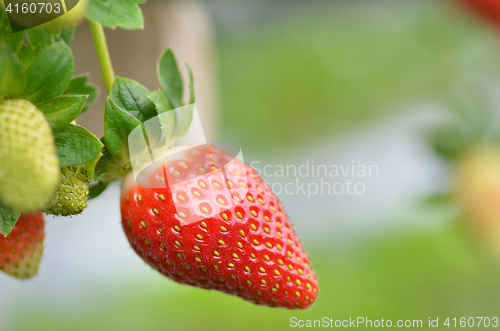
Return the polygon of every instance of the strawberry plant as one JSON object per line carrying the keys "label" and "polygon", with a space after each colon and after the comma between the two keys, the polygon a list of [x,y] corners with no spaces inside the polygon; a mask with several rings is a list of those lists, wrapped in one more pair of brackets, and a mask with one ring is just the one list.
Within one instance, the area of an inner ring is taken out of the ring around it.
{"label": "strawberry plant", "polygon": [[[120,200],[123,229],[132,247],[141,258],[153,268],[177,282],[207,289],[214,289],[239,296],[254,303],[276,307],[306,308],[316,301],[318,287],[316,276],[282,205],[273,192],[251,168],[222,149],[208,145],[184,148],[182,153],[174,153],[176,141],[187,133],[193,116],[193,108],[185,106],[183,98],[185,85],[172,49],[165,50],[158,59],[158,90],[150,91],[138,82],[124,77],[115,77],[107,47],[103,27],[134,29],[144,26],[138,0],[123,1],[85,0],[70,17],[63,16],[37,27],[13,33],[12,23],[22,27],[23,22],[7,15],[8,9],[0,11],[0,231],[5,238],[0,243],[0,270],[19,278],[30,278],[36,273],[42,250],[43,230],[43,217],[40,211],[53,215],[68,216],[81,213],[88,206],[88,201],[97,197],[114,181],[124,178]],[[84,11],[91,30],[108,97],[104,105],[104,136],[99,138],[78,124],[78,117],[96,97],[97,91],[86,75],[73,76],[74,59],[70,47],[74,34],[74,26]],[[138,183],[132,168],[135,160],[131,153],[136,142],[130,136],[135,128],[144,133],[151,130],[150,121],[158,119],[158,139],[149,135],[146,140],[150,151],[156,145],[166,155],[175,156],[170,161],[152,163]],[[195,101],[192,70],[186,65],[189,82],[189,105]],[[216,170],[225,168],[224,178],[215,176]],[[197,217],[196,221],[186,222],[190,217]],[[169,184],[157,187],[157,182]]]}

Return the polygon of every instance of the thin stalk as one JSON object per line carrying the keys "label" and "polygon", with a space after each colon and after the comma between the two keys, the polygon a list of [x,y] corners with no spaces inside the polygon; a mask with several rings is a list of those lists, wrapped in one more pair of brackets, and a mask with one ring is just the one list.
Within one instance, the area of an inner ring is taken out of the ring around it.
{"label": "thin stalk", "polygon": [[109,95],[115,76],[112,65],[108,49],[104,32],[102,25],[100,23],[90,19],[88,19],[93,38],[96,51],[102,74],[103,79],[105,84],[108,95]]}

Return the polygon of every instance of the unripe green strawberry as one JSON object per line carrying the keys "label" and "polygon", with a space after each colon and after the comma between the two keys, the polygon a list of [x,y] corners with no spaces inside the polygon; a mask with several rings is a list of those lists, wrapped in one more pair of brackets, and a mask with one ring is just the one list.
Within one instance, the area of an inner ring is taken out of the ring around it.
{"label": "unripe green strawberry", "polygon": [[42,211],[30,214],[22,214],[11,232],[7,237],[0,235],[0,270],[9,275],[19,279],[27,279],[31,278],[37,274],[43,251],[44,229],[45,222]]}
{"label": "unripe green strawberry", "polygon": [[43,211],[49,214],[61,216],[65,216],[79,214],[87,207],[87,203],[89,191],[89,181],[84,166],[72,166],[68,167],[61,167],[61,179],[56,190],[49,199],[47,205]]}
{"label": "unripe green strawberry", "polygon": [[79,23],[83,19],[88,7],[89,0],[79,0],[75,7],[70,9],[67,13],[42,25],[42,28],[53,30],[57,30],[61,28],[65,28],[73,26]]}
{"label": "unripe green strawberry", "polygon": [[18,99],[14,100],[7,100],[0,104],[0,202],[11,209],[21,212],[32,212],[42,208],[56,187],[59,180],[59,166],[54,144],[54,140],[51,129],[42,112],[29,101]]}

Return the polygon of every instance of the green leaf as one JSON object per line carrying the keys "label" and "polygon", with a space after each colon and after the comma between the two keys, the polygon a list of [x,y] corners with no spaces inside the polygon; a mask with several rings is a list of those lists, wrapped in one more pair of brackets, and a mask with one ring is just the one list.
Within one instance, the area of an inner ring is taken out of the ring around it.
{"label": "green leaf", "polygon": [[15,55],[7,45],[0,45],[0,99],[6,96],[15,97],[19,95],[24,91],[26,84],[26,75],[22,65]]}
{"label": "green leaf", "polygon": [[168,112],[173,109],[174,109],[174,107],[170,102],[166,96],[162,91],[154,91],[149,93],[148,97],[154,105],[156,110],[157,114],[160,114]]}
{"label": "green leaf", "polygon": [[60,33],[58,35],[54,36],[54,39],[57,43],[59,41],[64,41],[68,46],[72,44],[71,43],[74,37],[75,31],[75,27],[73,26],[74,27],[65,28],[61,29]]}
{"label": "green leaf", "polygon": [[193,73],[189,65],[187,64],[185,64],[188,72],[189,78],[189,87],[190,97],[189,104],[191,104],[195,103],[195,99],[194,84],[194,78]]}
{"label": "green leaf", "polygon": [[[155,106],[157,111],[159,120],[164,134],[164,138],[167,142],[171,139],[178,139],[185,136],[191,124],[193,116],[193,104],[173,109],[173,107],[163,92],[159,91],[154,91],[149,94],[149,97]],[[151,140],[149,133],[148,132],[148,137],[150,141],[151,148],[154,148],[155,142]]]}
{"label": "green leaf", "polygon": [[61,95],[35,104],[44,114],[50,125],[53,131],[56,131],[71,123],[80,113],[87,98],[87,95]]}
{"label": "green leaf", "polygon": [[66,28],[62,28],[58,31],[54,31],[42,28],[33,28],[26,30],[28,37],[29,41],[29,45],[33,47],[40,47],[42,48],[51,45],[56,42],[64,42],[69,46],[73,40],[75,31],[75,27],[70,27]]}
{"label": "green leaf", "polygon": [[101,183],[94,185],[90,186],[89,191],[89,199],[93,199],[97,197],[106,189],[109,184],[110,183]]}
{"label": "green leaf", "polygon": [[56,150],[61,166],[81,165],[93,160],[101,151],[102,145],[101,141],[85,128],[71,124],[54,133]]}
{"label": "green leaf", "polygon": [[0,6],[0,44],[4,42],[11,47],[12,52],[17,52],[21,45],[24,36],[24,32],[13,33],[10,24],[7,14]]}
{"label": "green leaf", "polygon": [[124,165],[130,162],[130,158],[128,146],[128,137],[131,131],[137,127],[142,125],[141,121],[126,111],[117,106],[110,98],[108,98],[105,105],[104,126],[104,137],[105,143],[111,155],[122,165]]}
{"label": "green leaf", "polygon": [[171,136],[171,139],[178,139],[184,137],[188,131],[192,121],[193,115],[193,109],[194,105],[192,104],[186,106],[175,109],[171,111],[174,112],[175,118],[175,125],[174,130]]}
{"label": "green leaf", "polygon": [[[94,181],[96,180],[95,175],[95,168],[98,162],[103,155],[102,150],[95,158],[90,161],[86,163],[86,171],[87,175],[90,180]],[[101,139],[100,139],[101,141],[103,140]]]}
{"label": "green leaf", "polygon": [[73,72],[74,62],[73,56],[71,50],[65,43],[60,42],[52,45],[42,50],[27,69],[27,85],[22,97],[33,102],[39,102],[60,94],[65,91],[70,81]]}
{"label": "green leaf", "polygon": [[144,1],[132,0],[90,0],[89,7],[85,17],[97,21],[103,25],[113,28],[118,27],[129,29],[136,29],[143,28],[143,20],[142,13],[138,5],[138,4]]}
{"label": "green leaf", "polygon": [[17,55],[19,59],[22,63],[25,70],[29,67],[32,62],[36,57],[40,51],[41,50],[40,48],[36,48],[29,46],[27,46],[23,44],[17,53]]}
{"label": "green leaf", "polygon": [[88,95],[87,99],[82,110],[82,113],[88,109],[90,103],[95,100],[99,92],[99,88],[95,85],[91,83],[87,83],[88,74],[84,74],[86,75],[81,75],[73,77],[70,82],[64,94]]}
{"label": "green leaf", "polygon": [[125,110],[143,122],[157,115],[153,103],[148,98],[149,91],[141,84],[131,79],[122,77],[116,77],[111,88],[110,96],[111,100],[119,107]]}
{"label": "green leaf", "polygon": [[21,213],[17,212],[15,212],[7,208],[0,205],[0,233],[5,236],[9,235],[16,223],[19,218]]}
{"label": "green leaf", "polygon": [[54,34],[45,29],[37,28],[33,28],[26,30],[26,32],[29,40],[29,44],[33,47],[40,47],[42,48],[54,44]]}
{"label": "green leaf", "polygon": [[183,85],[181,76],[173,53],[171,49],[167,49],[160,58],[158,62],[158,66],[157,70],[158,78],[161,87],[164,92],[171,103],[173,104],[174,108],[180,107],[182,103]]}
{"label": "green leaf", "polygon": [[[158,114],[158,118],[163,132],[165,141],[169,141],[174,129],[175,125],[175,113],[172,111],[170,111],[173,107],[168,100],[164,93],[160,91],[154,91],[149,94],[149,98],[155,106]],[[149,144],[154,144],[151,140]],[[147,137],[150,139],[152,137]]]}
{"label": "green leaf", "polygon": [[[129,167],[125,167],[119,164],[117,160],[113,157],[105,145],[102,151],[103,154],[97,163],[95,167],[94,174],[94,179],[102,183],[109,183],[122,176],[126,175],[129,170]],[[100,140],[104,142],[102,137]]]}

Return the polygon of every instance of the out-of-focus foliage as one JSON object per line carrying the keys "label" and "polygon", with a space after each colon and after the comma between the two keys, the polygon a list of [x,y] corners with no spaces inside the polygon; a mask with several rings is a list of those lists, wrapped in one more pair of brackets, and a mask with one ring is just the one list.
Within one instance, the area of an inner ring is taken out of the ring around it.
{"label": "out-of-focus foliage", "polygon": [[400,234],[350,249],[324,246],[322,250],[312,250],[310,255],[320,282],[320,292],[316,305],[306,311],[293,311],[255,306],[238,298],[215,292],[196,289],[185,286],[174,286],[159,275],[155,282],[142,282],[138,280],[116,293],[103,296],[97,292],[86,301],[55,307],[34,307],[27,303],[23,304],[12,330],[27,330],[35,328],[40,331],[75,330],[199,330],[211,331],[240,330],[288,330],[291,316],[300,319],[320,319],[326,316],[335,320],[360,316],[376,319],[419,319],[428,324],[428,317],[439,317],[442,324],[446,317],[497,316],[500,306],[500,291],[499,274],[473,247],[460,230],[450,228],[434,232],[409,235]]}
{"label": "out-of-focus foliage", "polygon": [[220,38],[221,85],[225,135],[243,143],[245,148],[273,148],[343,132],[355,125],[367,122],[389,112],[401,111],[405,105],[446,98],[453,83],[464,75],[483,73],[489,75],[500,72],[498,35],[487,25],[482,25],[445,1],[383,1],[360,3],[334,4],[279,20],[261,24],[250,29],[224,29]]}

